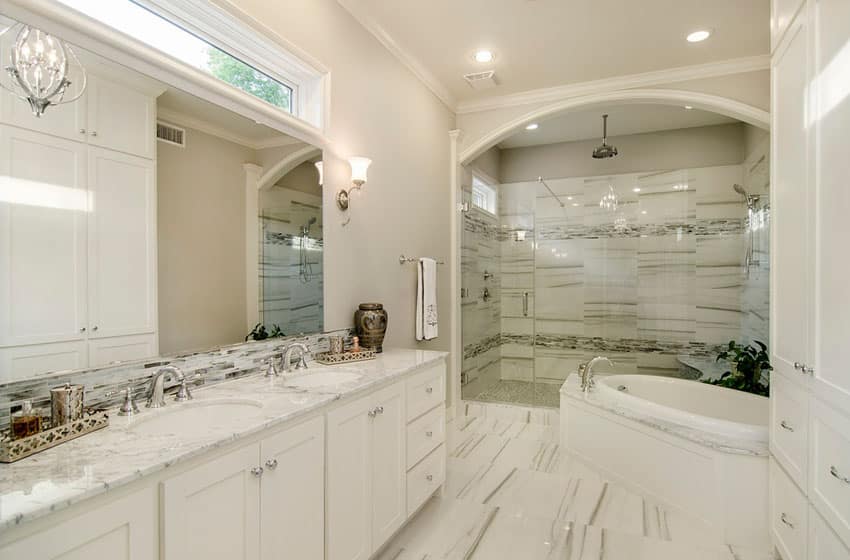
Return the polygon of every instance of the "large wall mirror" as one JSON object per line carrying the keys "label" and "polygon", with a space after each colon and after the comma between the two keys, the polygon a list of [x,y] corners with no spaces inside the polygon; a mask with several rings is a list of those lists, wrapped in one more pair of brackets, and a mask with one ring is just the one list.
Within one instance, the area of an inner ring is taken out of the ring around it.
{"label": "large wall mirror", "polygon": [[[323,328],[323,200],[320,173],[322,151],[280,131],[91,52],[71,45],[86,75],[86,90],[72,103],[49,107],[37,118],[26,102],[5,91],[0,92],[0,383],[61,371],[89,368],[200,351],[268,336],[321,332]],[[197,54],[231,73],[223,79],[263,82],[267,78],[257,71],[223,63],[213,48]],[[0,58],[5,68],[17,27],[0,37]],[[72,88],[82,85],[81,73],[72,65]],[[3,19],[3,28],[15,25],[15,20]]]}

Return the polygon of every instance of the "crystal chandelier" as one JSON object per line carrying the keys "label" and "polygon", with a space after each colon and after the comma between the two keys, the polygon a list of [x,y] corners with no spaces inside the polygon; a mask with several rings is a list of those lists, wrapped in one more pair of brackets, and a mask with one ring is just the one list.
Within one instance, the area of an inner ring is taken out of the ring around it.
{"label": "crystal chandelier", "polygon": [[609,185],[607,193],[603,195],[601,199],[599,204],[600,208],[613,212],[617,210],[619,202],[618,196],[612,185]]}
{"label": "crystal chandelier", "polygon": [[[8,85],[0,82],[0,87],[9,91],[20,99],[27,101],[34,115],[39,118],[49,106],[73,102],[80,98],[86,88],[86,78],[85,71],[71,48],[61,40],[36,28],[18,23],[4,30],[0,35],[4,35],[15,29],[19,29],[9,56],[10,65],[5,68],[12,82]],[[82,76],[82,86],[72,99],[64,99],[65,94],[72,82],[68,76],[71,63],[76,64],[80,69]]]}

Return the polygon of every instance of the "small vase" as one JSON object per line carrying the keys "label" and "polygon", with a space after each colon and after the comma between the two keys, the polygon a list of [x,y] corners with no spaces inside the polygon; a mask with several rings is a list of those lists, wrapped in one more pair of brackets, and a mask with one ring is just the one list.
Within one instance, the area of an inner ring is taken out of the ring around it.
{"label": "small vase", "polygon": [[359,337],[361,345],[378,353],[382,353],[382,344],[387,330],[388,316],[387,312],[383,309],[383,305],[379,303],[361,303],[354,316],[355,328]]}

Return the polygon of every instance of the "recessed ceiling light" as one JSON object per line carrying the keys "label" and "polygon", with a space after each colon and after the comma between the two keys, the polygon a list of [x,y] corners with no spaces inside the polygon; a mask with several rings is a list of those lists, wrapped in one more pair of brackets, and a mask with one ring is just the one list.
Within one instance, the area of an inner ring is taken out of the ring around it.
{"label": "recessed ceiling light", "polygon": [[687,35],[686,40],[689,42],[694,43],[703,41],[709,38],[711,34],[711,30],[697,30]]}
{"label": "recessed ceiling light", "polygon": [[531,123],[525,127],[525,129],[531,131],[535,130],[539,128],[539,125],[536,123]]}
{"label": "recessed ceiling light", "polygon": [[475,52],[474,57],[475,61],[481,63],[485,63],[493,61],[494,57],[493,52],[489,50],[483,49]]}
{"label": "recessed ceiling light", "polygon": [[636,187],[632,189],[633,191],[633,192],[637,193],[641,191],[641,188],[637,187]]}
{"label": "recessed ceiling light", "polygon": [[692,110],[694,106],[686,105],[685,104],[684,109],[688,110]]}
{"label": "recessed ceiling light", "polygon": [[571,196],[567,196],[567,200],[573,200],[573,197]]}
{"label": "recessed ceiling light", "polygon": [[580,205],[577,203],[573,203],[572,206],[577,207]]}
{"label": "recessed ceiling light", "polygon": [[642,213],[641,214],[645,215],[648,213],[646,212],[648,211],[644,210],[640,212]]}

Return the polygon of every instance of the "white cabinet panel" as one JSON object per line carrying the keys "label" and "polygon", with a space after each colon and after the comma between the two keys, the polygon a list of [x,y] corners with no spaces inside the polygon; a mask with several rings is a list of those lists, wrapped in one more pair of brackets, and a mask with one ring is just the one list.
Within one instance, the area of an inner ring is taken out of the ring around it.
{"label": "white cabinet panel", "polygon": [[89,351],[89,367],[96,367],[120,361],[137,360],[158,356],[158,343],[156,335],[148,334],[146,335],[135,335],[105,338],[93,338],[88,341]]}
{"label": "white cabinet panel", "polygon": [[850,324],[850,290],[847,286],[850,263],[845,257],[850,236],[850,191],[847,186],[850,175],[850,159],[847,148],[847,133],[850,127],[850,4],[847,0],[818,0],[815,4],[817,35],[815,50],[817,104],[813,111],[817,124],[817,207],[818,267],[816,292],[818,297],[817,310],[818,331],[817,358],[813,387],[817,396],[844,410],[850,410]]}
{"label": "white cabinet panel", "polygon": [[328,413],[327,490],[328,494],[326,518],[327,522],[327,560],[365,560],[371,556],[371,491],[372,480],[371,469],[371,439],[372,421],[368,414],[372,407],[372,396],[360,399]]}
{"label": "white cabinet panel", "polygon": [[799,16],[788,31],[782,46],[774,58],[772,80],[773,112],[772,140],[773,144],[772,169],[772,193],[771,222],[776,225],[773,229],[771,283],[773,365],[778,372],[793,376],[805,377],[795,365],[795,361],[811,367],[813,329],[811,325],[811,310],[814,300],[811,289],[813,242],[810,217],[810,185],[808,168],[807,113],[807,28]]}
{"label": "white cabinet panel", "polygon": [[259,444],[253,444],[232,452],[179,475],[162,483],[162,517],[161,521],[163,560],[184,560],[190,558],[201,558],[205,560],[260,560],[260,478],[250,471],[258,466]]}
{"label": "white cabinet panel", "polygon": [[771,461],[771,528],[775,545],[779,550],[784,560],[806,560],[806,543],[808,536],[807,524],[808,504],[805,497],[775,461]]}
{"label": "white cabinet panel", "polygon": [[445,480],[445,469],[446,465],[445,446],[441,446],[407,473],[407,505],[408,515],[413,515],[437,489]]}
{"label": "white cabinet panel", "polygon": [[263,469],[261,507],[261,560],[324,559],[324,480],[324,417],[320,417],[263,440],[261,444],[261,456]]}
{"label": "white cabinet panel", "polygon": [[809,393],[787,380],[784,375],[776,374],[771,379],[770,407],[771,411],[770,426],[770,449],[799,487],[806,488],[807,482],[808,447],[808,407]]}
{"label": "white cabinet panel", "polygon": [[445,410],[444,406],[439,406],[407,425],[407,467],[411,468],[445,440]]}
{"label": "white cabinet panel", "polygon": [[4,372],[1,378],[3,382],[31,377],[49,372],[82,368],[88,364],[86,341],[69,341],[56,343],[0,348],[0,372]]}
{"label": "white cabinet panel", "polygon": [[850,547],[845,546],[816,511],[810,507],[810,521],[809,552],[808,556],[809,560],[845,560],[850,558]]}
{"label": "white cabinet panel", "polygon": [[411,420],[418,417],[441,403],[445,402],[445,386],[446,368],[442,365],[430,368],[411,377],[407,382],[407,419]]}
{"label": "white cabinet panel", "polygon": [[89,189],[92,207],[88,226],[89,238],[89,310],[90,336],[101,337],[154,332],[156,322],[156,182],[155,165],[149,160],[98,148],[89,148]]}
{"label": "white cabinet panel", "polygon": [[88,138],[90,144],[152,159],[155,155],[155,125],[156,113],[155,98],[114,81],[98,76],[90,80],[87,96],[88,104]]}
{"label": "white cabinet panel", "polygon": [[814,505],[837,533],[846,543],[850,544],[850,417],[813,398],[811,411],[809,497]]}
{"label": "white cabinet panel", "polygon": [[82,514],[31,536],[18,540],[0,549],[0,559],[77,560],[107,559],[114,560],[154,560],[158,558],[158,549],[156,537],[156,495],[153,488],[148,488]]}
{"label": "white cabinet panel", "polygon": [[84,145],[43,134],[0,125],[0,311],[0,346],[6,346],[83,339],[86,326],[86,221],[89,207],[86,189],[86,149]]}
{"label": "white cabinet panel", "polygon": [[403,383],[398,383],[374,394],[374,405],[378,411],[372,421],[372,531],[373,548],[377,548],[387,541],[406,519],[405,492],[406,453],[405,440],[405,387]]}

